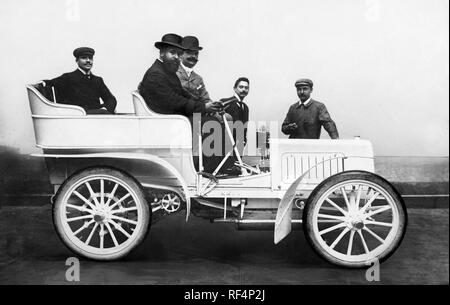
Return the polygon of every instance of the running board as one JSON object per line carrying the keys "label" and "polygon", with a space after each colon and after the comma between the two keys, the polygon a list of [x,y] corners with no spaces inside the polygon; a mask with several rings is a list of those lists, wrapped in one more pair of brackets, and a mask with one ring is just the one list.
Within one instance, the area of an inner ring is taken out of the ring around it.
{"label": "running board", "polygon": [[[232,219],[234,218],[228,219],[223,219],[219,218],[212,221],[215,223],[228,223],[235,224],[237,230],[274,230],[275,226],[275,219]],[[296,230],[302,229],[302,219],[293,219],[292,222],[292,228]]]}

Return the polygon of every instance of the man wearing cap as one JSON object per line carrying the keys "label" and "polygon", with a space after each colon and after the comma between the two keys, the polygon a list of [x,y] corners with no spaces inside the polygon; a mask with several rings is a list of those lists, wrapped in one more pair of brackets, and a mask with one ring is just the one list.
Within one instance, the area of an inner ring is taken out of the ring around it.
{"label": "man wearing cap", "polygon": [[338,139],[339,137],[338,131],[334,122],[331,118],[324,104],[317,101],[311,98],[311,93],[313,90],[313,82],[309,79],[300,79],[295,82],[295,86],[297,90],[297,94],[300,99],[301,100],[291,105],[282,126],[282,132],[290,137],[290,139],[320,139],[322,125],[328,133],[331,139]]}
{"label": "man wearing cap", "polygon": [[160,50],[160,56],[146,72],[138,88],[139,92],[143,97],[149,107],[154,111],[163,114],[178,114],[190,117],[195,113],[201,113],[214,112],[220,110],[220,103],[211,101],[204,102],[195,98],[182,87],[180,80],[176,73],[179,69],[180,59],[184,49],[182,45],[182,37],[176,34],[169,33],[163,36],[160,42],[155,42],[155,47]]}
{"label": "man wearing cap", "polygon": [[82,47],[74,50],[73,52],[78,68],[72,72],[66,73],[52,80],[45,80],[42,82],[44,86],[54,86],[56,93],[56,102],[80,106],[85,109],[87,114],[113,114],[117,104],[116,98],[112,94],[105,84],[102,78],[91,73],[91,69],[93,64],[93,56],[95,53],[94,49],[87,47]]}

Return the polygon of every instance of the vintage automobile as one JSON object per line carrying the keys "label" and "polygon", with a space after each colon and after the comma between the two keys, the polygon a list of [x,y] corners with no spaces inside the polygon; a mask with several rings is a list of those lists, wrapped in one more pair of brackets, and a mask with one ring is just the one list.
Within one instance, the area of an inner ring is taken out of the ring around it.
{"label": "vintage automobile", "polygon": [[278,243],[294,228],[302,228],[309,243],[322,258],[336,265],[357,268],[366,267],[375,260],[383,261],[393,254],[402,241],[407,225],[407,213],[401,196],[389,182],[374,173],[374,158],[371,142],[362,139],[314,140],[270,139],[270,169],[245,164],[235,149],[241,167],[250,174],[232,177],[220,177],[202,172],[202,157],[197,171],[193,161],[192,129],[188,118],[177,115],[162,115],[151,111],[137,92],[132,93],[135,113],[111,115],[87,115],[83,109],[77,106],[55,103],[45,97],[34,84],[27,87],[36,143],[43,152],[35,155],[45,159],[55,194],[52,198],[54,226],[63,243],[78,255],[97,260],[114,260],[125,256],[143,241],[151,225],[167,215],[186,210],[186,222],[191,214],[208,219],[213,223],[224,222],[235,224],[238,229],[274,229],[274,244]]}

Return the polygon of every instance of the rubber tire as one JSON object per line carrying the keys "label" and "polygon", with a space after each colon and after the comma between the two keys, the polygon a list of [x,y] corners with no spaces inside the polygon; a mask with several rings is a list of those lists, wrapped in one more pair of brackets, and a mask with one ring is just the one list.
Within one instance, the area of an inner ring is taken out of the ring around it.
{"label": "rubber tire", "polygon": [[[117,260],[126,256],[144,241],[149,231],[151,220],[151,213],[140,184],[135,179],[123,172],[112,168],[102,167],[91,167],[77,172],[67,179],[59,189],[55,197],[55,202],[52,209],[53,223],[56,231],[59,237],[66,247],[76,254],[92,260],[107,261]],[[92,175],[98,175],[103,174],[113,176],[129,186],[136,194],[138,200],[142,206],[143,215],[142,216],[143,223],[142,228],[134,242],[129,246],[119,252],[107,255],[99,255],[88,252],[74,245],[66,235],[63,229],[62,230],[61,220],[58,216],[62,205],[62,199],[70,188],[80,180]]]}
{"label": "rubber tire", "polygon": [[310,195],[306,203],[303,213],[303,227],[305,236],[309,243],[317,254],[331,264],[348,268],[368,268],[373,260],[362,262],[349,262],[338,259],[326,252],[317,241],[313,231],[312,214],[315,207],[320,197],[327,191],[335,185],[342,182],[350,180],[365,180],[376,184],[387,192],[393,199],[399,214],[399,229],[390,246],[384,251],[376,257],[380,262],[384,261],[392,255],[400,245],[404,237],[406,231],[408,220],[406,208],[403,199],[396,189],[385,179],[373,173],[362,171],[347,171],[329,177],[317,186]]}

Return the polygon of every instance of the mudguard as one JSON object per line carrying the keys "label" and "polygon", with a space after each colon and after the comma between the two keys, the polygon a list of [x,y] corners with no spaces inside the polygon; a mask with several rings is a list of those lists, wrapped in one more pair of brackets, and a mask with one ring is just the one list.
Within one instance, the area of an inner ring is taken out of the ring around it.
{"label": "mudguard", "polygon": [[181,185],[185,196],[186,202],[186,222],[190,214],[190,196],[187,184],[181,174],[170,163],[163,159],[159,157],[152,155],[137,153],[90,153],[88,154],[32,154],[37,157],[54,158],[103,158],[126,159],[142,160],[146,161],[153,162],[164,167],[168,170],[177,178]]}
{"label": "mudguard", "polygon": [[[283,239],[291,232],[292,228],[292,214],[293,200],[296,194],[296,190],[308,173],[313,169],[323,163],[332,160],[340,158],[338,157],[335,158],[331,158],[318,163],[314,166],[310,168],[306,171],[298,178],[291,185],[288,189],[280,202],[277,212],[275,223],[274,236],[274,243],[277,244]],[[344,157],[345,160],[347,157]]]}

